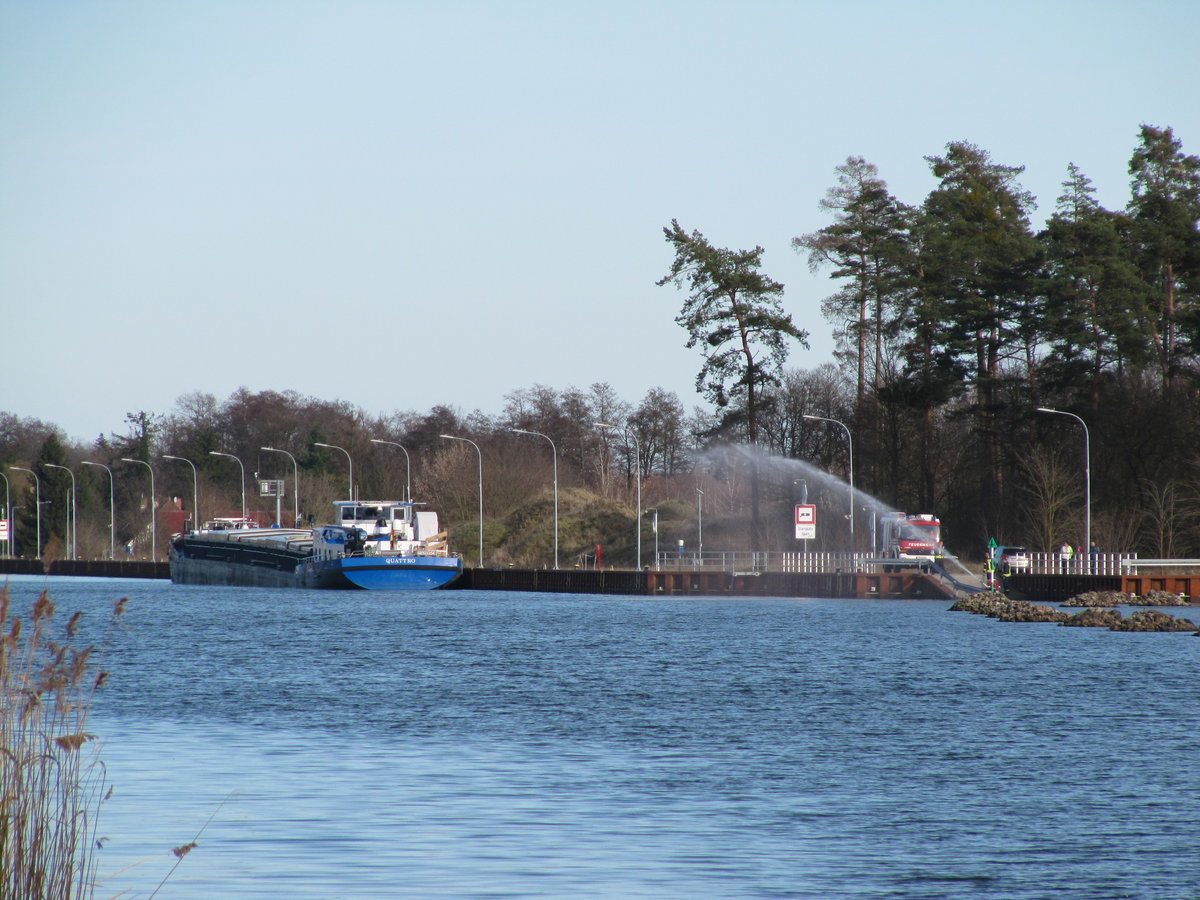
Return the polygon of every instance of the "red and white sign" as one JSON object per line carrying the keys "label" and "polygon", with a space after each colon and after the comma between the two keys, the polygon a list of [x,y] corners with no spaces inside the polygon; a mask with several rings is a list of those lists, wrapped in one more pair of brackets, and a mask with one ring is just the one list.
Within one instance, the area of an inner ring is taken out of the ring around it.
{"label": "red and white sign", "polygon": [[5,519],[0,519],[0,542],[7,542],[9,539],[9,520]]}
{"label": "red and white sign", "polygon": [[795,505],[795,536],[797,540],[816,539],[816,510],[815,505]]}

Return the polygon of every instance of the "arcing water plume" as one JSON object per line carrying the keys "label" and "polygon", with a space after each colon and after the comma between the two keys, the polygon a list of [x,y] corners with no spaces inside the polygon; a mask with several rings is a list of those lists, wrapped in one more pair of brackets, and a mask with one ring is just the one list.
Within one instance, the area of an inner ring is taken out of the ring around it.
{"label": "arcing water plume", "polygon": [[[850,547],[850,518],[853,513],[856,534],[855,545],[862,553],[863,547],[874,557],[882,556],[880,520],[903,512],[851,485],[846,481],[803,460],[770,455],[755,447],[742,444],[732,444],[712,448],[701,456],[701,465],[716,473],[739,464],[749,466],[778,487],[795,503],[812,503],[820,507],[823,521],[838,521],[838,535],[844,527],[843,550]],[[971,577],[976,577],[956,556],[946,552],[944,558],[959,571]],[[918,511],[937,513],[931,509]]]}

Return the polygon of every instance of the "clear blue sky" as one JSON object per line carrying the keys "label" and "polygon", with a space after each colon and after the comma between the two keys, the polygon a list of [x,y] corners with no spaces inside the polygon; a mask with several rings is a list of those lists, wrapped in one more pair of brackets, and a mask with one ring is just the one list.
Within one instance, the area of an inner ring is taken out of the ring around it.
{"label": "clear blue sky", "polygon": [[1127,163],[1141,123],[1173,127],[1189,153],[1200,153],[1199,3],[1147,2],[668,2],[255,2],[51,2],[0,0],[0,324],[4,342],[0,409],[56,423],[77,440],[123,430],[126,411],[171,412],[179,395],[199,390],[223,399],[240,386],[346,400],[372,414],[444,405],[498,413],[506,393],[538,383],[562,388],[606,381],[634,404],[654,385],[675,391],[690,409],[699,359],[674,321],[683,296],[655,285],[672,259],[661,230],[673,216],[723,247],[765,247],[764,272],[786,284],[785,307],[813,334],[812,351],[794,351],[790,364],[808,368],[829,360],[832,343],[818,306],[832,286],[789,247],[791,238],[829,223],[817,206],[847,155],[865,155],[904,202],[919,203],[934,185],[924,160],[955,140],[971,140],[1004,164],[1027,166],[1023,182],[1048,216],[1071,161],[1093,179],[1106,206],[1122,207],[1128,198]]}

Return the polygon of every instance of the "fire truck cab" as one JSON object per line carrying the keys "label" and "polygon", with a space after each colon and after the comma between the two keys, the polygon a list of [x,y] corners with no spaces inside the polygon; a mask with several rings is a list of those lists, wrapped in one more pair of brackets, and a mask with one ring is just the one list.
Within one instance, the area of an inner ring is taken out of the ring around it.
{"label": "fire truck cab", "polygon": [[908,566],[925,567],[943,555],[944,551],[940,536],[940,522],[933,514],[921,514],[907,515],[901,512],[886,514],[881,520],[883,556],[887,559],[895,559]]}

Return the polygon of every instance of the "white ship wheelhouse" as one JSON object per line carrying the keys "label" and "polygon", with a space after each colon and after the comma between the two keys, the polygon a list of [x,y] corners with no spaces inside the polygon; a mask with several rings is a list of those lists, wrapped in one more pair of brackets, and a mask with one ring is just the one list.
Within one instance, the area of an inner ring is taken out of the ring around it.
{"label": "white ship wheelhouse", "polygon": [[[437,512],[417,509],[421,504],[408,501],[360,501],[333,501],[337,511],[333,530],[348,533],[361,533],[365,542],[364,552],[371,554],[393,553],[420,555],[448,555],[445,534],[440,532]],[[318,535],[328,530],[317,528]]]}
{"label": "white ship wheelhouse", "polygon": [[414,539],[415,508],[416,504],[403,501],[334,501],[338,511],[336,518],[337,523],[344,527],[354,527],[361,528],[370,536],[382,535],[395,536],[399,539],[408,540]]}

